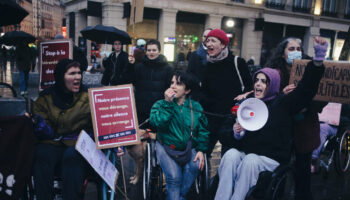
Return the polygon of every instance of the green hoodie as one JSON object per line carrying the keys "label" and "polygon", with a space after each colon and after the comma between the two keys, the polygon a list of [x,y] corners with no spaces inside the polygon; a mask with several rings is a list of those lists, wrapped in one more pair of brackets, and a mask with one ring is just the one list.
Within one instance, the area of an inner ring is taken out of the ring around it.
{"label": "green hoodie", "polygon": [[[177,150],[184,150],[190,137],[191,133],[191,112],[189,99],[187,98],[183,105],[178,105],[175,101],[169,102],[165,100],[160,100],[155,103],[151,109],[150,120],[151,125],[157,128],[157,140],[158,140],[167,145],[174,145]],[[193,132],[192,147],[199,151],[206,152],[208,148],[209,140],[209,132],[207,129],[208,122],[206,117],[201,111],[203,110],[201,106],[197,101],[191,100],[193,109]]]}

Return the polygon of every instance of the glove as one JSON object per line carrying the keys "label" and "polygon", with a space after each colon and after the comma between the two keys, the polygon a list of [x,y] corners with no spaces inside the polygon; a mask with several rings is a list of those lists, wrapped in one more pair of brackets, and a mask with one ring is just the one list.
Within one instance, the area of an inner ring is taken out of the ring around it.
{"label": "glove", "polygon": [[54,138],[54,133],[52,129],[40,115],[36,114],[33,115],[34,123],[34,132],[36,136],[39,140],[50,140]]}
{"label": "glove", "polygon": [[323,61],[325,58],[328,46],[328,42],[326,42],[323,44],[317,43],[314,47],[315,56],[313,60],[318,61]]}

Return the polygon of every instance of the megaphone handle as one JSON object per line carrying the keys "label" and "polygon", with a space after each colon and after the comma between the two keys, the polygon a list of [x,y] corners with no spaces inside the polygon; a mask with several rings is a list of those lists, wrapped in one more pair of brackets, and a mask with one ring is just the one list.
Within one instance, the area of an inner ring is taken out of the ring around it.
{"label": "megaphone handle", "polygon": [[[239,133],[237,132],[234,130],[234,127],[233,129],[235,136],[235,138],[238,139],[242,138],[245,134],[246,130],[244,129],[240,132]],[[240,124],[238,120],[237,118],[237,123],[239,123]],[[237,133],[239,134],[237,135],[236,136]]]}
{"label": "megaphone handle", "polygon": [[243,137],[245,134],[245,130],[244,130],[239,133],[240,137]]}

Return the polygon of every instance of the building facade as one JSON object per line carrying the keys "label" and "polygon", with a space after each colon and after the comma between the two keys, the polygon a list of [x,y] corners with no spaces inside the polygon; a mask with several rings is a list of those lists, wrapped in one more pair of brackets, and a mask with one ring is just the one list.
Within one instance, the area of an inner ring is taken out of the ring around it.
{"label": "building facade", "polygon": [[37,37],[43,39],[52,39],[58,34],[62,34],[63,19],[65,18],[65,9],[62,2],[59,0],[34,0],[32,1],[33,7],[33,34]]}
{"label": "building facade", "polygon": [[[330,42],[328,57],[337,60],[350,23],[350,0],[339,1],[333,0],[144,0],[144,8],[143,21],[129,26],[130,5],[128,0],[64,0],[66,8],[66,17],[68,37],[73,39],[77,45],[81,36],[80,31],[87,26],[102,24],[115,27],[127,31],[134,41],[139,38],[149,39],[154,38],[158,39],[162,45],[162,51],[170,61],[175,61],[177,53],[187,53],[196,49],[200,43],[202,31],[206,28],[221,28],[227,33],[230,39],[229,48],[235,54],[247,59],[254,57],[256,64],[264,64],[271,51],[282,38],[288,36],[294,36],[302,38],[304,51],[313,57],[313,37],[319,35],[324,37]],[[90,45],[88,41],[88,51]]]}

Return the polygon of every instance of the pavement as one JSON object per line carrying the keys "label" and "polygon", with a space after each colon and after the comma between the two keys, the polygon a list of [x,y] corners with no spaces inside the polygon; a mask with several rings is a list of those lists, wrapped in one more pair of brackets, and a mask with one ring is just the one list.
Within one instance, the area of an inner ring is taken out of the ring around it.
{"label": "pavement", "polygon": [[[324,171],[317,174],[313,174],[311,183],[312,191],[314,196],[314,200],[350,200],[350,171],[343,175],[338,175],[335,171],[333,166],[329,172],[326,177]],[[135,200],[142,199],[142,180],[137,185],[133,185],[129,184],[129,178],[133,175],[134,163],[130,156],[126,152],[126,154],[123,158],[124,171],[125,177],[126,182],[127,194],[128,199]],[[218,167],[220,163],[220,144],[218,143],[213,152],[211,161],[211,177],[215,175]],[[1,71],[0,78],[1,81],[9,84],[14,86],[15,90],[19,93],[19,88],[18,84],[12,82],[11,70],[9,64],[7,65],[6,76],[2,69]],[[97,199],[97,189],[95,184],[91,182],[88,186],[85,197],[86,200],[93,200]],[[121,190],[116,192],[116,199],[126,199],[121,193],[120,191],[124,191],[123,180],[122,176],[119,176],[117,186]],[[30,86],[28,89],[28,96],[34,100],[37,98],[38,94],[37,84],[36,86]],[[6,98],[11,98],[12,95],[9,89],[0,88],[0,95]],[[285,188],[289,195],[285,196],[284,199],[293,199],[293,188]],[[118,172],[122,172],[121,166],[121,162],[118,158],[117,163]],[[193,199],[190,196],[189,199]]]}

